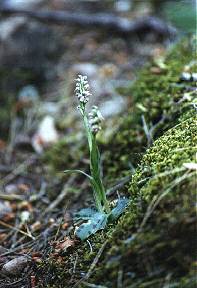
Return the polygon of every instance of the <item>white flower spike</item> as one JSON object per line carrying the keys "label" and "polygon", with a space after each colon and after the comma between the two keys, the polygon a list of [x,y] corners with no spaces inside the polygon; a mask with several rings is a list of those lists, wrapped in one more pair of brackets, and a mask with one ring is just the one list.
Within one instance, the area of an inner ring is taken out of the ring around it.
{"label": "white flower spike", "polygon": [[76,84],[75,93],[77,97],[80,102],[81,103],[85,105],[89,100],[89,96],[91,96],[91,93],[89,91],[89,85],[87,80],[87,76],[78,75],[78,78],[76,80],[77,83]]}

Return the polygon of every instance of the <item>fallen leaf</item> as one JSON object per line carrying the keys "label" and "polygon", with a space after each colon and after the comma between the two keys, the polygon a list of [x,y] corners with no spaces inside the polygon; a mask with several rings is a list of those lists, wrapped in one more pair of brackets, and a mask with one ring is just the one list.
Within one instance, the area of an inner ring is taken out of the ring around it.
{"label": "fallen leaf", "polygon": [[55,244],[55,252],[58,253],[62,252],[66,252],[66,250],[70,247],[74,246],[75,245],[75,241],[69,238],[70,237],[65,237],[63,240],[56,243]]}
{"label": "fallen leaf", "polygon": [[8,222],[13,221],[11,220],[15,219],[16,216],[15,213],[8,213],[4,215],[1,219],[5,222],[7,223]]}
{"label": "fallen leaf", "polygon": [[26,192],[30,190],[30,189],[29,185],[22,183],[20,184],[18,184],[18,189],[22,192]]}
{"label": "fallen leaf", "polygon": [[41,229],[42,225],[40,221],[37,221],[31,225],[31,231],[33,232],[37,231]]}
{"label": "fallen leaf", "polygon": [[6,149],[5,148],[6,146],[6,142],[4,140],[0,139],[0,150]]}

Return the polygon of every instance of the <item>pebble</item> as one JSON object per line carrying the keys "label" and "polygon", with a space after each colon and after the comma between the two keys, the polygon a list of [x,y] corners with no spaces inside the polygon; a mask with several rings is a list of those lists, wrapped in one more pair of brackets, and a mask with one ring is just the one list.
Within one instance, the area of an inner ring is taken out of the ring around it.
{"label": "pebble", "polygon": [[3,274],[15,276],[20,274],[27,265],[27,264],[29,261],[30,260],[26,257],[24,256],[20,256],[16,258],[15,258],[4,264],[2,269],[1,272]]}
{"label": "pebble", "polygon": [[15,184],[9,184],[5,186],[5,192],[8,194],[17,194],[19,191],[18,186]]}
{"label": "pebble", "polygon": [[55,126],[55,121],[53,117],[49,115],[46,115],[40,123],[37,131],[33,137],[32,140],[32,145],[37,153],[41,154],[43,152],[43,148],[47,147],[53,144],[58,141],[59,136]]}
{"label": "pebble", "polygon": [[7,214],[11,213],[12,212],[12,208],[5,202],[2,202],[1,200],[0,205],[0,220],[2,218]]}

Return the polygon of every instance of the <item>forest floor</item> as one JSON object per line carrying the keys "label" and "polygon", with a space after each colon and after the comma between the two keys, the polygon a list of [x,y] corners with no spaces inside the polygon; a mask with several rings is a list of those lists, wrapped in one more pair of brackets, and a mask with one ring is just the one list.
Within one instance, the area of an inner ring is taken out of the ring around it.
{"label": "forest floor", "polygon": [[[17,87],[14,97],[7,107],[12,111],[6,113],[6,124],[1,126],[2,130],[0,142],[0,258],[0,287],[32,287],[71,287],[77,283],[80,288],[79,274],[75,280],[75,271],[78,259],[75,253],[82,243],[74,235],[75,225],[72,214],[82,208],[92,205],[93,201],[90,188],[86,180],[80,176],[65,176],[62,170],[83,167],[87,172],[88,154],[81,122],[78,116],[75,99],[73,95],[74,81],[78,73],[88,75],[93,96],[90,102],[99,106],[105,118],[105,126],[98,140],[100,146],[103,153],[103,162],[110,166],[109,154],[109,143],[121,126],[124,116],[128,114],[128,107],[132,107],[133,103],[131,84],[138,79],[138,71],[148,63],[154,63],[150,74],[159,75],[164,68],[163,60],[169,47],[169,42],[165,40],[159,41],[152,35],[145,35],[143,40],[136,36],[127,39],[99,31],[57,27],[52,27],[50,33],[57,33],[61,41],[61,57],[50,68],[54,74],[45,77],[44,84],[39,83],[37,89],[32,91],[32,87],[28,87],[28,97]],[[123,157],[119,163],[114,154],[114,163],[109,170],[109,177],[105,171],[105,184],[108,189],[111,201],[117,198],[117,189],[121,195],[129,194],[125,185],[131,180],[131,171],[135,170],[145,150],[152,144],[149,138],[150,143],[143,144],[140,152],[133,150],[135,162],[131,163]],[[71,252],[73,256],[69,269],[70,283],[54,286],[51,271],[53,265],[63,265],[64,257]],[[89,274],[96,267],[99,255],[99,251],[93,262],[87,261]],[[141,140],[143,132],[143,120],[139,132],[135,137]],[[113,170],[114,165],[120,165],[118,175]],[[33,82],[34,89],[36,87],[37,75]],[[25,31],[31,28],[25,26],[21,29]],[[29,83],[29,79],[25,79],[24,86]],[[105,287],[103,286],[89,286],[86,282],[87,287]],[[48,271],[44,265],[51,266]],[[36,26],[45,27],[43,23]],[[88,249],[92,249],[90,241]],[[121,283],[121,274],[118,279]],[[145,109],[143,105],[139,109]]]}

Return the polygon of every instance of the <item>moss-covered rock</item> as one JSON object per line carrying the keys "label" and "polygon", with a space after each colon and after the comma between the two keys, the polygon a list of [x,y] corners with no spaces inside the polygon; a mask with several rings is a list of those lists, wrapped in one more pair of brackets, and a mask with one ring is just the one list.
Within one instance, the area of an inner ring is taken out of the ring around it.
{"label": "moss-covered rock", "polygon": [[[190,93],[188,98],[184,100],[184,93],[189,91],[179,80],[180,74],[193,58],[191,42],[184,41],[172,50],[163,62],[162,68],[152,69],[156,64],[151,64],[141,72],[139,78],[133,86],[124,91],[133,95],[133,101],[131,111],[121,121],[119,130],[110,141],[102,146],[105,157],[105,165],[108,175],[108,179],[113,181],[130,172],[128,168],[129,161],[137,167],[129,185],[124,188],[130,196],[131,201],[127,210],[116,225],[111,225],[103,231],[91,237],[92,253],[88,243],[81,243],[73,252],[66,255],[64,265],[50,265],[51,268],[44,268],[45,274],[50,270],[51,279],[43,277],[43,287],[70,287],[74,284],[78,283],[78,287],[156,287],[195,287],[195,237],[196,233],[195,216],[195,209],[196,171],[187,169],[183,163],[194,162],[197,149],[197,117],[195,109],[190,103],[196,100],[194,93]],[[147,124],[152,132],[153,143],[147,143],[147,136],[143,128],[141,116],[145,117]],[[86,274],[94,260],[97,259],[96,267],[92,273]],[[73,264],[76,263],[75,274],[72,275]],[[77,282],[85,276],[89,275],[82,282]],[[191,66],[190,73],[195,66]],[[152,146],[147,149],[148,144]]]}
{"label": "moss-covered rock", "polygon": [[[166,282],[173,287],[195,287],[195,248],[196,244],[195,205],[196,171],[186,169],[182,164],[195,161],[195,157],[197,138],[197,116],[194,115],[164,133],[145,154],[139,167],[133,177],[129,187],[131,195],[131,203],[126,212],[115,226],[108,227],[105,231],[98,233],[90,239],[93,250],[90,254],[90,247],[85,243],[80,245],[74,253],[66,257],[64,265],[69,269],[63,269],[62,265],[51,266],[51,273],[55,276],[53,281],[48,279],[48,283],[56,283],[57,287],[69,287],[64,284],[72,278],[68,270],[72,267],[76,252],[79,260],[74,281],[78,281],[87,270],[105,241],[107,242],[98,265],[88,282],[106,287],[117,287],[117,280],[121,283],[122,287],[162,287]],[[87,287],[82,282],[79,287]],[[57,274],[61,276],[58,281]]]}
{"label": "moss-covered rock", "polygon": [[196,171],[189,171],[183,167],[183,163],[191,162],[195,162],[195,157],[197,138],[197,117],[193,116],[168,131],[154,143],[153,147],[147,151],[129,186],[132,201],[130,206],[125,214],[120,220],[111,236],[111,240],[108,248],[100,265],[93,278],[93,283],[105,284],[108,287],[115,287],[117,279],[113,276],[118,275],[119,271],[124,274],[122,277],[123,287],[162,287],[167,280],[170,283],[174,283],[175,287],[185,287],[180,285],[187,277],[191,277],[191,281],[194,276],[195,256],[195,209],[194,205],[195,199],[196,175]]}
{"label": "moss-covered rock", "polygon": [[[171,48],[165,58],[152,62],[139,73],[136,82],[122,91],[126,97],[131,96],[131,106],[125,116],[120,119],[120,124],[115,134],[103,150],[106,151],[105,164],[106,169],[104,174],[112,178],[120,177],[130,173],[131,164],[135,166],[139,163],[141,157],[146,150],[147,146],[151,144],[146,134],[143,125],[142,118],[143,116],[150,132],[149,138],[155,139],[164,133],[163,132],[177,124],[180,115],[185,115],[186,111],[190,111],[189,107],[196,96],[192,91],[191,96],[191,100],[183,100],[184,93],[188,92],[188,87],[191,83],[187,84],[180,82],[180,76],[186,67],[190,64],[189,72],[195,72],[197,68],[197,64],[191,65],[192,62],[195,58],[195,44],[193,39],[189,41],[186,39]],[[193,85],[195,87],[195,82]]]}

